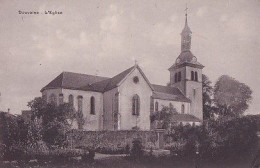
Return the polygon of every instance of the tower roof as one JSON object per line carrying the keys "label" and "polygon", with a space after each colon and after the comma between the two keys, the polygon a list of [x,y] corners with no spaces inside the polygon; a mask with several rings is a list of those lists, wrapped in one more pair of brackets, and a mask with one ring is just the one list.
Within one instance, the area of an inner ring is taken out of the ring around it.
{"label": "tower roof", "polygon": [[169,69],[170,70],[183,65],[187,65],[199,68],[203,68],[204,66],[197,61],[197,59],[190,50],[191,46],[191,36],[192,32],[189,26],[188,27],[188,23],[187,10],[188,9],[186,6],[185,12],[186,10],[185,17],[185,24],[183,29],[181,33],[182,40],[181,43],[181,52],[179,56],[177,58],[175,62]]}
{"label": "tower roof", "polygon": [[185,25],[183,29],[181,34],[186,34],[184,33],[191,34],[192,34],[192,32],[188,25],[188,23],[187,19],[188,21],[187,16],[187,8],[188,10],[187,6],[185,10],[186,11],[185,18]]}

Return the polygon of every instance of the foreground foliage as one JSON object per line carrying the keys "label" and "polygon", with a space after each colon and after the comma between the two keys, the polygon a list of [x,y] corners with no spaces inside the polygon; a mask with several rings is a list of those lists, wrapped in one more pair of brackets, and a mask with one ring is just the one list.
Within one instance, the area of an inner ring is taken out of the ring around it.
{"label": "foreground foliage", "polygon": [[165,137],[169,144],[168,147],[173,153],[181,157],[193,158],[196,156],[196,152],[198,152],[200,157],[204,159],[215,160],[219,160],[237,158],[243,158],[257,142],[257,138],[256,134],[257,130],[257,120],[251,117],[242,117],[240,118],[226,119],[210,120],[206,122],[201,126],[196,126],[196,127],[188,125],[186,126],[175,126]]}

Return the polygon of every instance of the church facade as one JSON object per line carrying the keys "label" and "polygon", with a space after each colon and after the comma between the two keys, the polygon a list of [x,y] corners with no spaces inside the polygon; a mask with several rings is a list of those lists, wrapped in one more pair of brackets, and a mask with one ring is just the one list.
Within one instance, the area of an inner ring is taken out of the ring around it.
{"label": "church facade", "polygon": [[[60,104],[67,102],[73,105],[75,109],[82,114],[85,121],[82,129],[87,130],[130,130],[137,127],[141,130],[149,130],[154,129],[150,119],[151,114],[158,112],[165,106],[173,106],[179,114],[175,114],[173,120],[178,123],[187,124],[199,124],[203,121],[202,90],[202,70],[204,66],[198,62],[196,57],[191,53],[191,31],[187,22],[187,13],[186,15],[185,26],[181,34],[181,52],[174,63],[169,69],[170,73],[170,84],[166,86],[151,84],[140,67],[136,64],[128,69],[110,78],[69,72],[63,72],[47,85],[41,89],[43,99],[50,103]],[[78,128],[76,123],[73,128]]]}

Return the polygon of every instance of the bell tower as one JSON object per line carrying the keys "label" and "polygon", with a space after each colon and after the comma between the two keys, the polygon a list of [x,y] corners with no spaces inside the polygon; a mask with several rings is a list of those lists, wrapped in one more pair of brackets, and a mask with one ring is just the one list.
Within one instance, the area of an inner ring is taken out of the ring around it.
{"label": "bell tower", "polygon": [[192,54],[191,49],[191,39],[192,33],[188,25],[187,9],[188,9],[186,6],[185,13],[185,24],[183,29],[181,33],[181,52],[179,56],[177,58],[174,64],[169,68],[170,74],[170,84],[172,87],[176,87],[180,89],[186,97],[190,99],[191,101],[190,110],[190,114],[195,116],[200,119],[203,119],[202,93],[202,70],[204,66],[198,62],[196,57]]}

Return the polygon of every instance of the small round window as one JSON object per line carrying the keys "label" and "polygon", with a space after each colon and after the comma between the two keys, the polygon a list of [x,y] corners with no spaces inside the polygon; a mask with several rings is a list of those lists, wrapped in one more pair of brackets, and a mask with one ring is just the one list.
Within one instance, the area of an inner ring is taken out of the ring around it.
{"label": "small round window", "polygon": [[139,81],[139,79],[136,75],[133,79],[134,83],[138,83]]}

